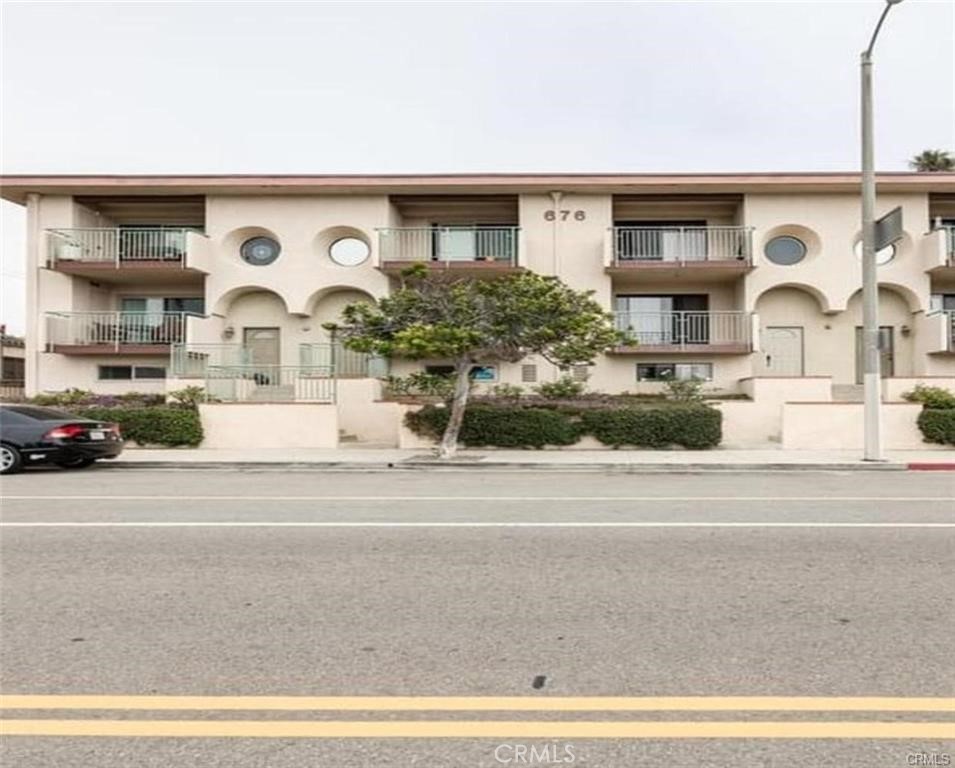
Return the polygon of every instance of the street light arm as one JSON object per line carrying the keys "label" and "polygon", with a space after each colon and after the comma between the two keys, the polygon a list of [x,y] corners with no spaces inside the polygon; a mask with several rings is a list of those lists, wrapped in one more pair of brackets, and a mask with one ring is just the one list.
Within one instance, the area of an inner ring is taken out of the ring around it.
{"label": "street light arm", "polygon": [[881,28],[889,11],[893,5],[902,1],[900,0],[887,0],[886,4],[874,30],[868,46],[862,55],[864,60],[868,60],[871,56],[875,43]]}

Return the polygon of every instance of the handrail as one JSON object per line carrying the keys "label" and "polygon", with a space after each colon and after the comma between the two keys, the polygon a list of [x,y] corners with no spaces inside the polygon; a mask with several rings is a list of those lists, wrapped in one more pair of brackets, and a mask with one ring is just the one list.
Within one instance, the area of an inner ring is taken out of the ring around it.
{"label": "handrail", "polygon": [[440,226],[377,228],[381,261],[434,261],[446,263],[457,262],[496,262],[501,261],[516,267],[518,261],[518,234],[522,228],[518,226],[449,226]]}
{"label": "handrail", "polygon": [[639,344],[648,345],[682,346],[693,345],[751,345],[752,326],[751,313],[742,311],[681,311],[659,312],[619,311],[615,313],[616,328],[626,333]]}
{"label": "handrail", "polygon": [[61,262],[111,263],[118,267],[124,263],[147,262],[176,262],[184,267],[188,232],[202,232],[194,227],[151,227],[81,228],[55,228],[46,230],[51,265]]}

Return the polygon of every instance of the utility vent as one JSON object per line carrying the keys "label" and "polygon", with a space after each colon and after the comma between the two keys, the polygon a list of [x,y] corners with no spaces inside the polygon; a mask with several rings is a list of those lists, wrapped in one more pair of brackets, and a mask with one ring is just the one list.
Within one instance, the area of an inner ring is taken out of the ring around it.
{"label": "utility vent", "polygon": [[572,377],[574,381],[581,382],[586,382],[589,376],[588,366],[584,365],[576,365],[572,367]]}
{"label": "utility vent", "polygon": [[521,366],[521,381],[524,383],[533,383],[537,381],[537,366],[534,364],[525,364]]}

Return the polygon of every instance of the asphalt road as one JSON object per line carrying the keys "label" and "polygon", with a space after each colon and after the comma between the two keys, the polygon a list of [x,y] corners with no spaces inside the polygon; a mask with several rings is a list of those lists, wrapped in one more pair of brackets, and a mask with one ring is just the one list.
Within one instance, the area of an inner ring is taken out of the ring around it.
{"label": "asphalt road", "polygon": [[[2,743],[1,764],[20,767],[251,766],[285,767],[571,765],[604,766],[907,766],[955,757],[955,596],[955,474],[910,472],[633,474],[502,472],[135,471],[102,469],[75,472],[35,471],[2,481],[2,684],[7,734]],[[209,702],[192,697],[239,697]]]}

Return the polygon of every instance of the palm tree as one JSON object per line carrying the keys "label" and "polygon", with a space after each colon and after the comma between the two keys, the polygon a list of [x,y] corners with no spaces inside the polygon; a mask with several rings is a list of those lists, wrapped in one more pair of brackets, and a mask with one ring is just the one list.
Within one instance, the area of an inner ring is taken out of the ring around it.
{"label": "palm tree", "polygon": [[943,150],[924,150],[910,160],[909,164],[911,168],[919,172],[946,172],[955,171],[955,157],[950,152]]}

